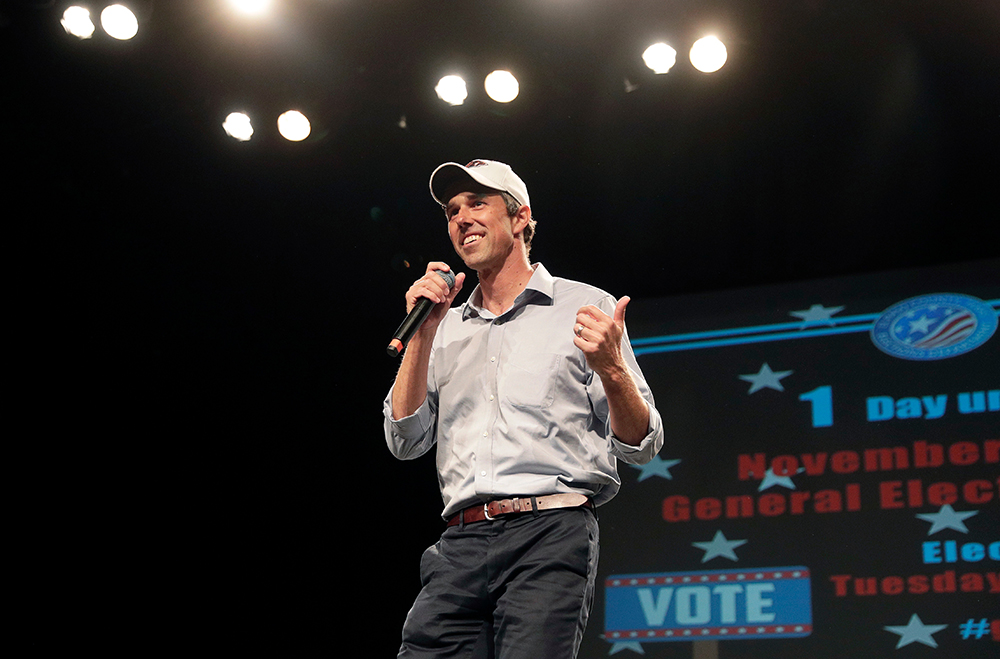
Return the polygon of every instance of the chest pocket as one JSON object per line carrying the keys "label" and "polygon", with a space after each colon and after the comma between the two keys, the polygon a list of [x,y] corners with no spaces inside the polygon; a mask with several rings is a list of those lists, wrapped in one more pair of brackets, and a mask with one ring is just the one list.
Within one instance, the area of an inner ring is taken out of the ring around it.
{"label": "chest pocket", "polygon": [[501,394],[511,405],[521,408],[543,409],[551,406],[554,400],[559,367],[562,358],[560,354],[548,353],[530,353],[518,355],[507,364],[502,382],[503,390]]}

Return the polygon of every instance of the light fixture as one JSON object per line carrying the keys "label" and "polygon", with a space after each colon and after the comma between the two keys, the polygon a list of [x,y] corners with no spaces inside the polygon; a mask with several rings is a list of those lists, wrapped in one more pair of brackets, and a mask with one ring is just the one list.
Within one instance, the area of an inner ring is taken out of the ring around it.
{"label": "light fixture", "polygon": [[676,50],[665,43],[655,43],[647,48],[643,53],[642,57],[647,66],[657,74],[665,74],[673,67],[676,62]]}
{"label": "light fixture", "polygon": [[128,40],[134,37],[138,31],[138,21],[134,13],[124,5],[116,4],[106,7],[101,14],[101,24],[104,30],[111,36],[116,39],[123,40]]}
{"label": "light fixture", "polygon": [[705,73],[710,73],[718,71],[724,65],[727,60],[727,50],[724,44],[715,36],[706,36],[695,42],[690,51],[690,60],[692,64],[696,69]]}
{"label": "light fixture", "polygon": [[518,96],[519,90],[519,84],[516,78],[509,71],[501,70],[495,70],[485,78],[485,89],[488,95],[495,101],[502,103],[507,103],[514,100]]}
{"label": "light fixture", "polygon": [[277,122],[279,133],[286,139],[290,141],[301,141],[308,137],[311,131],[311,126],[309,121],[301,112],[294,110],[289,110],[280,115]]}
{"label": "light fixture", "polygon": [[228,115],[224,123],[222,124],[225,131],[228,135],[240,141],[247,141],[251,139],[254,131],[249,116],[244,113],[238,112],[233,112]]}
{"label": "light fixture", "polygon": [[453,74],[442,77],[435,88],[435,92],[440,99],[454,106],[463,104],[468,95],[466,84],[464,80],[459,76]]}
{"label": "light fixture", "polygon": [[85,8],[78,6],[71,6],[64,11],[62,18],[60,22],[66,32],[81,39],[87,39],[91,38],[96,28],[90,16],[90,12]]}

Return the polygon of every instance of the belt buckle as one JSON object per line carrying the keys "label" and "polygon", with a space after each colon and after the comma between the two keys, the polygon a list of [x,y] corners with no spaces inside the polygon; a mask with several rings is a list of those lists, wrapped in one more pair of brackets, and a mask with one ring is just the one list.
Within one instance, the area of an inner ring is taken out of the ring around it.
{"label": "belt buckle", "polygon": [[[508,511],[514,513],[521,512],[519,504],[519,497],[514,497],[511,501],[511,511]],[[490,521],[495,521],[498,517],[491,516],[489,512],[488,507],[491,502],[486,502],[483,507],[485,518]],[[499,505],[500,511],[497,516],[508,514],[503,511],[503,507]]]}

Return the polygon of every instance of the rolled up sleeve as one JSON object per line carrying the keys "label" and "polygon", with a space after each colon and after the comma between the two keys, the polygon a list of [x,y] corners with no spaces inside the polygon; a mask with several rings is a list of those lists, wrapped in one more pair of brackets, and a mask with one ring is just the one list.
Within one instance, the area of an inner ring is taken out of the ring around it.
{"label": "rolled up sleeve", "polygon": [[396,458],[403,460],[414,459],[426,453],[434,444],[436,440],[434,429],[434,417],[429,400],[425,399],[421,405],[413,414],[397,419],[393,419],[392,404],[392,388],[383,403],[384,423],[384,432],[387,445],[389,449]]}
{"label": "rolled up sleeve", "polygon": [[661,417],[653,404],[647,398],[646,402],[649,412],[649,430],[646,436],[635,446],[621,442],[611,431],[609,422],[608,431],[612,446],[612,453],[620,459],[629,464],[645,464],[651,461],[663,446],[664,440],[664,435]]}

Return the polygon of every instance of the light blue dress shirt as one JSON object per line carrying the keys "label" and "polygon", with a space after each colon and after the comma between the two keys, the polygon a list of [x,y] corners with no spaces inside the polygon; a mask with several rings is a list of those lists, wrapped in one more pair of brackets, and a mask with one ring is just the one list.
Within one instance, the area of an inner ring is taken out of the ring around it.
{"label": "light blue dress shirt", "polygon": [[601,379],[587,364],[584,355],[572,342],[577,310],[590,303],[612,316],[617,301],[606,292],[585,284],[551,276],[542,264],[536,264],[533,276],[509,310],[497,316],[479,306],[480,294],[478,286],[465,304],[452,308],[437,329],[430,359],[427,397],[415,414],[396,420],[392,419],[391,389],[384,403],[385,434],[388,447],[398,459],[414,459],[436,446],[436,460],[445,520],[465,507],[500,498],[579,492],[591,496],[597,506],[610,500],[621,487],[615,461],[643,464],[651,460],[663,445],[663,428],[650,391],[633,354],[627,335],[623,339],[622,354],[649,409],[648,433],[637,447],[620,442],[611,432],[607,399]]}

